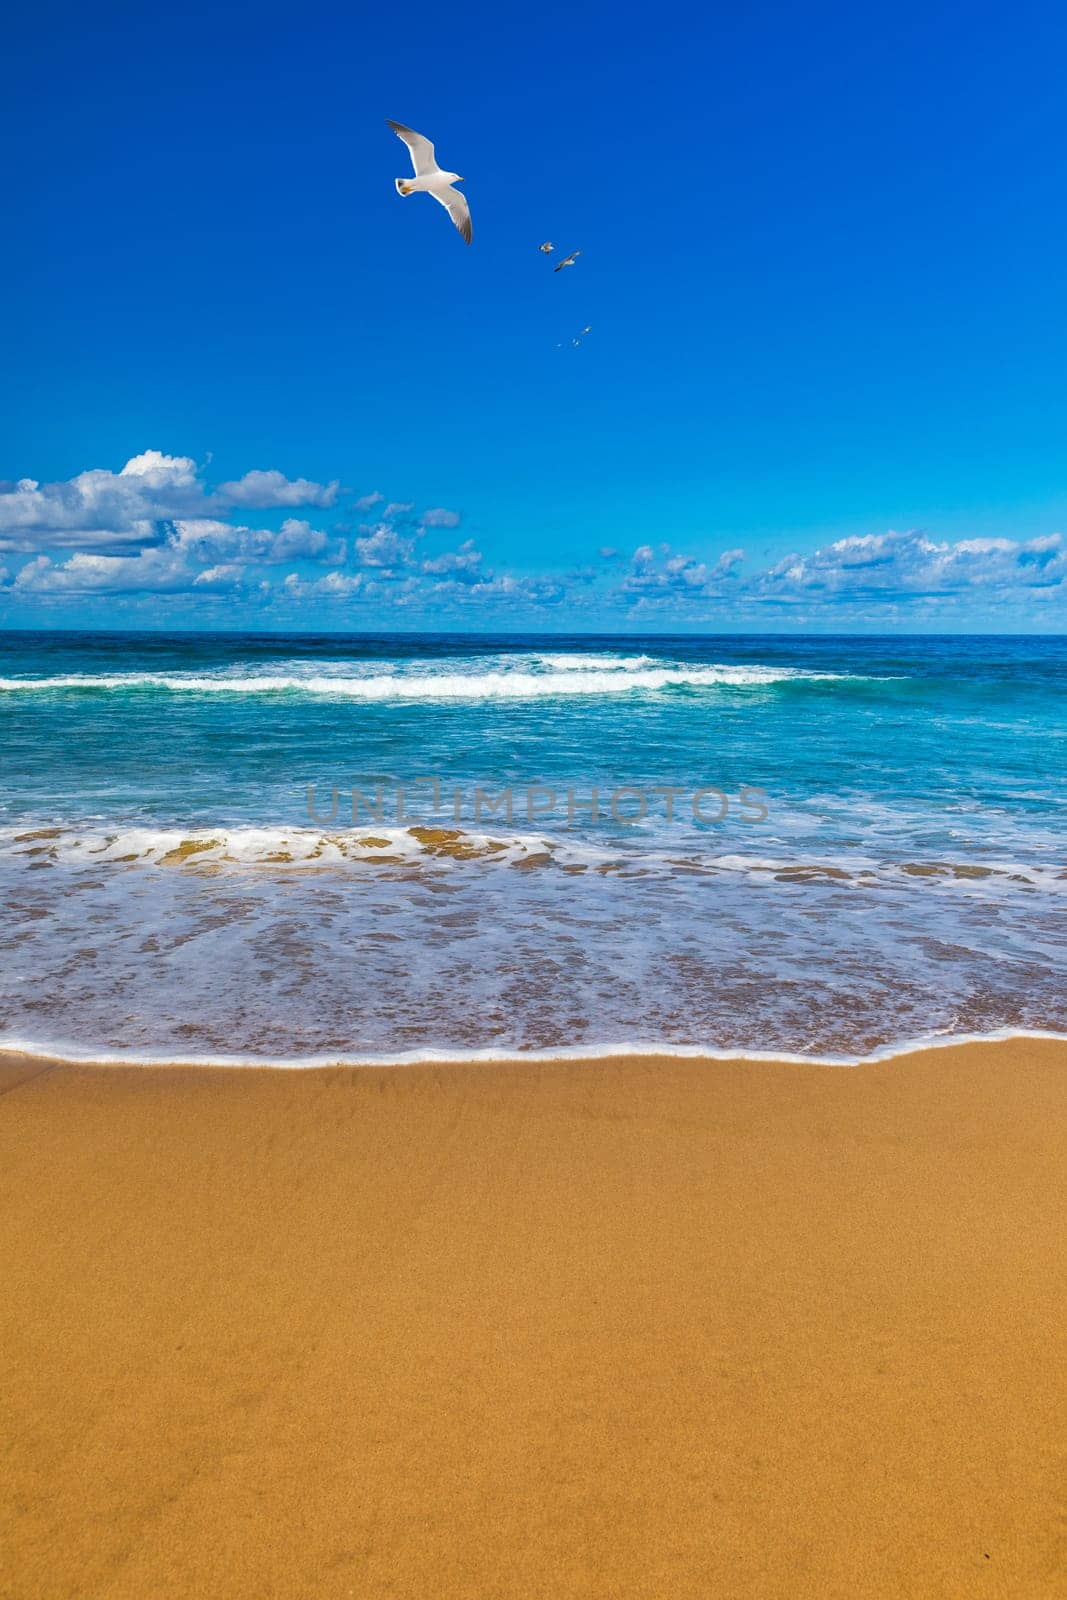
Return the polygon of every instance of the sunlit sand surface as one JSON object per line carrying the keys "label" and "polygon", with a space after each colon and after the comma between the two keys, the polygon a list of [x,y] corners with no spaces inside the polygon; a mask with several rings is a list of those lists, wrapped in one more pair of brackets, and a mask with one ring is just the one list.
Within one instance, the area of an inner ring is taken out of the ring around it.
{"label": "sunlit sand surface", "polygon": [[1067,1046],[1020,1040],[945,1050],[854,1069],[658,1059],[290,1072],[64,1067],[8,1057],[0,1072],[0,1156],[4,1202],[2,1593],[23,1600],[136,1597],[596,1597],[768,1600],[1061,1595],[1067,1562],[1064,1521]]}

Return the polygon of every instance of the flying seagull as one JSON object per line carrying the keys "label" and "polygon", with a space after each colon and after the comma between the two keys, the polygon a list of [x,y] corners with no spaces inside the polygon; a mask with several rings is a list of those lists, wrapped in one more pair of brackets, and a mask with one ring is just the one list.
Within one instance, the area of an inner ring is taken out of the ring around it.
{"label": "flying seagull", "polygon": [[546,254],[551,253],[554,249],[554,244],[550,241],[546,241],[539,246],[540,252]]}
{"label": "flying seagull", "polygon": [[576,250],[557,264],[553,271],[558,272],[564,268],[573,265],[582,252],[581,250]]}
{"label": "flying seagull", "polygon": [[467,244],[471,243],[472,231],[470,212],[466,197],[452,186],[465,180],[458,174],[440,169],[436,162],[433,143],[410,128],[387,118],[388,124],[407,147],[411,156],[414,172],[413,179],[396,178],[395,185],[398,193],[404,197],[417,192],[427,192],[444,207]]}

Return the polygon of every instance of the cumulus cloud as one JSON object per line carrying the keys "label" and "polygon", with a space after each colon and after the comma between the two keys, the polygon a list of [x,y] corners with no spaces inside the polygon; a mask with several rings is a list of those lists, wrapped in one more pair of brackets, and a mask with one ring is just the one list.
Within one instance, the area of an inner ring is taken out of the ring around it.
{"label": "cumulus cloud", "polygon": [[158,543],[166,536],[166,523],[191,516],[211,505],[297,506],[301,504],[332,505],[338,493],[338,483],[324,486],[305,479],[289,481],[279,471],[253,472],[211,495],[201,483],[194,460],[149,449],[129,459],[117,473],[107,469],[90,469],[68,480],[43,485],[28,477],[0,487],[0,548],[28,551],[79,546],[89,550]]}
{"label": "cumulus cloud", "polygon": [[[332,509],[341,494],[339,479],[324,484],[305,478],[291,479],[277,469],[256,468],[211,489],[194,459],[150,449],[131,456],[119,470],[92,468],[68,480],[42,484],[30,477],[0,484],[0,548],[27,557],[13,576],[0,568],[0,584],[22,601],[104,596],[223,595],[238,588],[247,596],[332,599],[377,598],[395,605],[416,605],[422,599],[446,606],[453,595],[466,603],[554,604],[566,591],[569,580],[499,576],[485,569],[482,555],[468,538],[457,548],[420,557],[423,540],[460,525],[460,513],[439,505],[417,514],[413,502],[386,499],[377,489],[352,501],[358,511],[376,510],[378,521],[351,535],[344,523],[325,529],[293,514],[271,528],[232,515],[242,509],[282,510],[304,506]],[[316,576],[313,566],[339,569]],[[296,564],[283,580],[277,569]]]}
{"label": "cumulus cloud", "polygon": [[0,550],[37,552],[41,547],[70,548],[79,545],[99,549],[125,545],[146,545],[161,539],[160,522],[191,511],[204,494],[197,479],[195,463],[188,457],[171,457],[151,449],[131,458],[118,473],[93,468],[65,481],[43,484],[26,477],[0,492]]}
{"label": "cumulus cloud", "polygon": [[234,526],[218,519],[206,518],[176,519],[169,534],[169,541],[172,546],[199,559],[209,559],[219,556],[232,556],[247,539],[260,537],[248,528]]}
{"label": "cumulus cloud", "polygon": [[640,608],[675,606],[685,615],[698,615],[708,602],[723,601],[749,615],[774,607],[796,611],[813,605],[862,618],[902,616],[907,608],[952,606],[962,597],[1001,601],[1032,600],[1067,592],[1067,548],[1059,533],[1023,541],[1004,537],[938,541],[919,531],[892,533],[851,535],[805,554],[792,554],[749,576],[739,570],[746,554],[738,547],[706,561],[673,551],[668,544],[638,546],[620,586],[620,598]]}
{"label": "cumulus cloud", "polygon": [[649,543],[636,548],[632,558],[630,570],[623,582],[623,592],[637,595],[690,596],[708,592],[713,573],[706,563],[685,555],[672,552],[669,545],[661,544],[656,551]]}
{"label": "cumulus cloud", "polygon": [[567,588],[560,580],[550,577],[539,577],[487,574],[472,581],[464,581],[455,575],[433,584],[431,595],[458,601],[464,604],[491,602],[500,603],[507,609],[522,607],[542,608],[557,605],[567,598]]}
{"label": "cumulus cloud", "polygon": [[806,555],[784,557],[753,581],[753,593],[768,599],[867,599],[905,601],[928,597],[943,598],[975,591],[1027,591],[1061,586],[1067,576],[1067,550],[1059,533],[1022,542],[1008,538],[976,538],[952,542],[931,540],[922,530],[845,537]]}
{"label": "cumulus cloud", "polygon": [[17,575],[13,587],[15,595],[78,595],[182,592],[192,588],[196,575],[173,550],[151,549],[132,556],[112,556],[93,553],[76,553],[63,563],[54,563],[49,557],[42,555],[27,563]]}
{"label": "cumulus cloud", "polygon": [[239,564],[232,563],[217,565],[199,572],[193,581],[195,588],[207,588],[217,590],[229,590],[241,583],[245,575],[245,569]]}
{"label": "cumulus cloud", "polygon": [[44,484],[30,478],[0,485],[0,550],[35,553],[44,549],[77,549],[88,552],[157,545],[168,537],[168,524],[194,519],[231,507],[283,508],[305,505],[331,507],[339,494],[338,481],[325,485],[305,479],[290,480],[277,470],[254,470],[212,492],[207,489],[192,458],[148,450],[130,458],[118,472],[94,467],[70,479]]}
{"label": "cumulus cloud", "polygon": [[304,557],[320,560],[328,557],[335,548],[340,551],[339,559],[343,559],[343,547],[332,546],[328,535],[322,530],[313,528],[306,520],[287,518],[272,538],[262,559],[277,562]]}
{"label": "cumulus cloud", "polygon": [[216,500],[221,504],[261,509],[306,506],[328,508],[336,502],[340,487],[338,479],[324,485],[304,478],[289,480],[277,469],[254,469],[244,474],[242,478],[221,484],[215,493]]}
{"label": "cumulus cloud", "polygon": [[272,563],[304,558],[322,561],[343,560],[344,542],[332,541],[324,531],[314,528],[306,521],[290,518],[285,520],[277,531],[230,524],[217,518],[177,519],[168,538],[169,544],[197,559],[225,559],[247,563],[255,562]]}
{"label": "cumulus cloud", "polygon": [[380,568],[393,568],[406,566],[414,557],[414,540],[401,534],[384,522],[355,540],[355,553],[360,565]]}
{"label": "cumulus cloud", "polygon": [[[131,456],[119,470],[92,468],[69,479],[43,484],[29,477],[0,482],[0,555],[15,554],[14,575],[0,567],[5,603],[102,595],[219,597],[238,589],[244,598],[373,602],[445,615],[470,607],[516,614],[567,605],[578,615],[654,612],[697,620],[727,615],[752,619],[778,610],[804,622],[831,615],[839,619],[892,621],[978,603],[1046,608],[1067,596],[1067,547],[1061,534],[1019,540],[1008,536],[938,540],[921,531],[853,535],[747,570],[743,548],[687,554],[664,542],[642,542],[627,563],[616,544],[602,544],[596,561],[572,550],[566,570],[522,575],[493,571],[469,537],[452,549],[434,550],[435,536],[459,527],[460,513],[437,505],[418,514],[412,502],[388,500],[377,490],[355,499],[334,480],[290,479],[276,469],[257,468],[212,489],[193,458],[150,449]],[[349,514],[374,512],[373,523],[284,514],[305,506],[330,512],[346,493]],[[247,509],[262,509],[263,517],[239,514]]]}
{"label": "cumulus cloud", "polygon": [[444,552],[436,557],[425,559],[421,564],[421,571],[426,574],[446,574],[475,573],[482,561],[482,555],[474,546],[473,540],[467,539],[457,550]]}
{"label": "cumulus cloud", "polygon": [[[158,489],[193,486],[196,481],[196,467],[194,461],[187,457],[172,457],[155,450],[148,450],[129,459],[120,472],[120,477],[137,479],[147,487]],[[105,474],[84,474],[83,476],[105,476]]]}
{"label": "cumulus cloud", "polygon": [[339,599],[349,599],[363,588],[365,580],[363,573],[347,574],[334,571],[321,578],[309,580],[294,572],[287,575],[281,588],[287,597],[300,600],[312,598]]}

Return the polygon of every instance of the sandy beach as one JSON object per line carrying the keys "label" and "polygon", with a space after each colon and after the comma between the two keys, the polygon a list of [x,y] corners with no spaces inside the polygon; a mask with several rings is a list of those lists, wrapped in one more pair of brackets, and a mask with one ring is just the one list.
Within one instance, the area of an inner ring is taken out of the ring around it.
{"label": "sandy beach", "polygon": [[1021,1596],[1031,1600],[1067,1593],[1067,1251],[1067,1045],[1022,1040],[946,1049],[855,1069],[654,1059],[289,1072],[79,1067],[6,1057],[0,1066],[0,1170],[3,1195],[3,1388],[0,1594],[13,1600],[131,1597],[623,1597],[627,1600]]}

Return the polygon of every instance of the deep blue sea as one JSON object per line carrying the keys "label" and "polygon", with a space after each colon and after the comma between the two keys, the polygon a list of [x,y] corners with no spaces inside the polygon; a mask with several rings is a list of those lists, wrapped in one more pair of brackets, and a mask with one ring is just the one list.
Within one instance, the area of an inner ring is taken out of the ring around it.
{"label": "deep blue sea", "polygon": [[1067,638],[582,637],[138,635],[0,633],[0,946],[0,1043],[89,1055],[291,1062],[487,1052],[655,1046],[854,1057],[917,1040],[1021,1028],[1067,1032]]}

